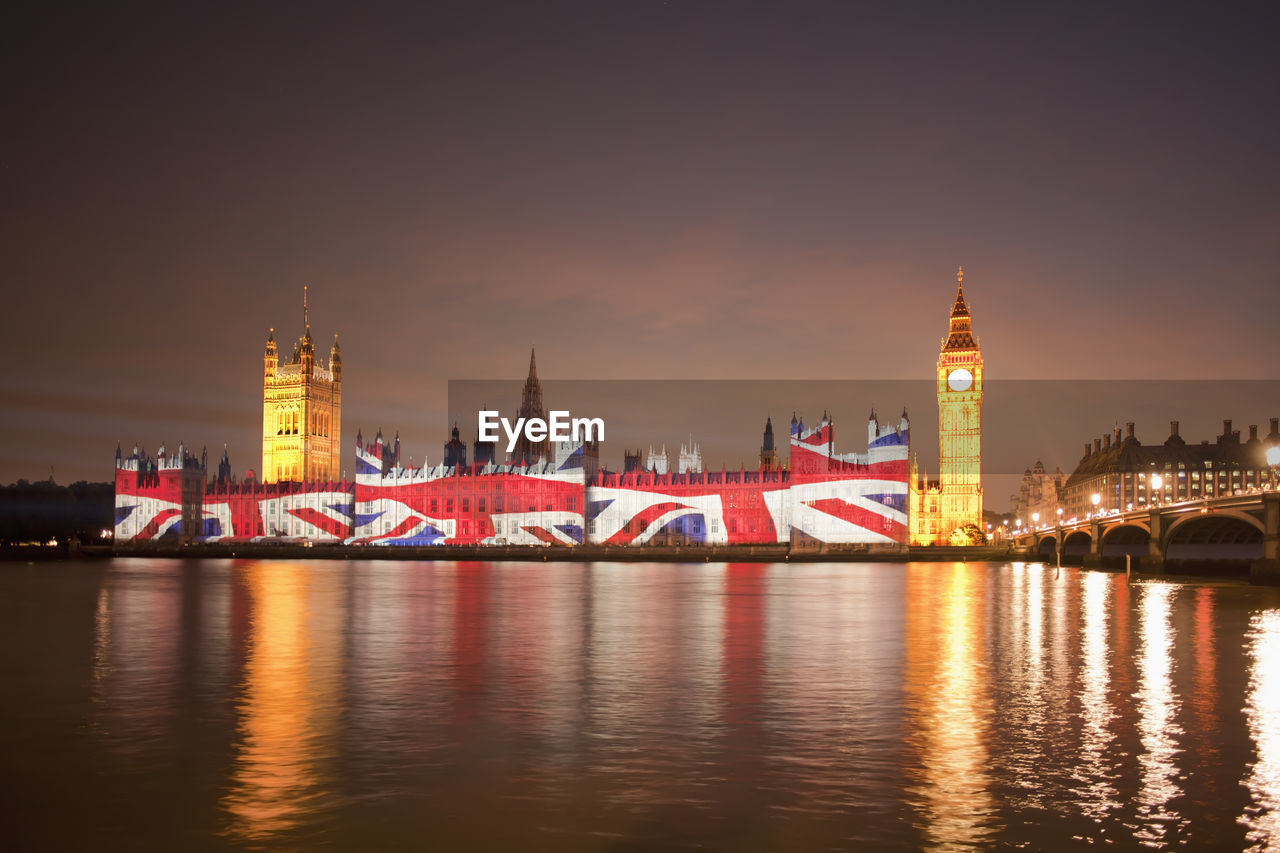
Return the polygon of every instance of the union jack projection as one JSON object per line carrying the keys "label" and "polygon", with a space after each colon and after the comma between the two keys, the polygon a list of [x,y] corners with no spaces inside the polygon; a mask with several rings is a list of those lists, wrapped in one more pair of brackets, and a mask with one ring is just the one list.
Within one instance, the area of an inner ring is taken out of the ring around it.
{"label": "union jack projection", "polygon": [[201,535],[206,541],[250,541],[261,538],[298,538],[315,541],[341,542],[349,538],[352,526],[354,483],[276,483],[264,485],[255,481],[240,483],[214,483],[205,491]]}
{"label": "union jack projection", "polygon": [[867,454],[836,454],[833,423],[825,414],[814,428],[792,418],[789,470],[728,471],[700,473],[602,472],[587,479],[583,445],[564,443],[552,447],[552,458],[526,466],[503,464],[402,467],[398,439],[387,444],[380,435],[366,446],[357,435],[355,482],[261,484],[252,478],[235,482],[225,452],[215,481],[205,484],[205,458],[162,450],[154,460],[135,447],[133,455],[116,459],[116,542],[125,543],[167,538],[182,541],[302,540],[363,545],[578,545],[585,542],[609,546],[790,544],[793,549],[818,548],[826,544],[905,544],[907,540],[907,494],[909,426],[905,413],[897,424],[880,425],[873,413],[869,421]]}
{"label": "union jack projection", "polygon": [[648,471],[598,475],[587,488],[588,541],[594,544],[620,545],[721,544],[757,544],[787,542],[787,480],[785,472],[740,470],[704,473],[658,474]]}
{"label": "union jack projection", "polygon": [[121,542],[154,540],[165,538],[191,541],[198,533],[201,499],[204,486],[204,460],[190,455],[180,443],[176,454],[168,454],[163,443],[155,459],[135,446],[131,455],[125,458],[117,447],[115,473],[115,510],[114,541]]}
{"label": "union jack projection", "polygon": [[868,423],[868,453],[837,454],[834,450],[834,427],[826,413],[815,427],[808,427],[793,418],[790,443],[791,461],[790,510],[792,546],[802,548],[820,544],[868,543],[906,543],[908,530],[907,502],[908,482],[909,425],[905,410],[898,424],[880,425],[873,410]]}
{"label": "union jack projection", "polygon": [[553,459],[524,466],[501,465],[404,468],[399,465],[399,443],[384,444],[380,432],[375,442],[362,447],[358,438],[352,543],[383,545],[573,545],[582,543],[584,483],[581,446],[556,445]]}

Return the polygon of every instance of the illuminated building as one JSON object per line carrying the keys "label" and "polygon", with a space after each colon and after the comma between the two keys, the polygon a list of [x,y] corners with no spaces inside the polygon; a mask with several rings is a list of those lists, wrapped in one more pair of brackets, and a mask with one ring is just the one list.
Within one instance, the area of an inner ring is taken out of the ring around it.
{"label": "illuminated building", "polygon": [[[1212,443],[1206,440],[1198,444],[1187,444],[1179,433],[1179,421],[1170,421],[1170,436],[1162,444],[1144,445],[1135,436],[1133,422],[1126,423],[1123,438],[1119,426],[1111,433],[1084,445],[1084,454],[1062,490],[1062,503],[1066,517],[1083,517],[1093,510],[1108,511],[1142,507],[1154,502],[1170,503],[1228,495],[1265,488],[1270,485],[1271,472],[1266,459],[1266,447],[1280,442],[1280,418],[1270,418],[1271,433],[1264,439],[1259,439],[1257,426],[1250,426],[1249,440],[1241,441],[1239,430],[1232,430],[1232,420],[1223,420],[1223,432]],[[1097,507],[1092,506],[1093,494],[1100,495]],[[1158,490],[1152,483],[1152,477],[1160,477]]]}
{"label": "illuminated building", "polygon": [[1062,491],[1065,485],[1066,475],[1058,468],[1051,474],[1047,473],[1042,461],[1037,460],[1033,468],[1025,469],[1018,494],[1011,495],[1010,514],[1016,517],[1032,518],[1035,513],[1044,519],[1052,519],[1061,505]]}
{"label": "illuminated building", "polygon": [[678,457],[677,470],[678,474],[703,473],[703,459],[699,446],[690,438],[688,445],[682,443]]}
{"label": "illuminated building", "polygon": [[[833,421],[825,414],[814,428],[793,420],[788,464],[771,470],[704,472],[701,452],[693,441],[681,446],[677,472],[669,473],[665,448],[642,465],[641,451],[626,451],[624,473],[599,472],[599,442],[533,442],[504,465],[487,458],[467,466],[466,447],[455,424],[441,465],[402,466],[399,437],[385,443],[381,431],[369,445],[357,432],[355,481],[319,480],[320,463],[279,462],[279,480],[268,483],[252,475],[236,481],[225,451],[215,479],[205,484],[206,464],[184,453],[150,462],[141,451],[116,459],[116,547],[164,541],[238,542],[291,540],[335,544],[412,546],[730,545],[780,545],[811,551],[833,546],[900,546],[906,543],[909,437],[907,418],[881,426],[873,412],[867,425],[867,453],[836,453]],[[263,436],[268,472],[276,473],[276,458],[313,451],[330,426],[309,407],[319,383],[307,331],[295,349],[295,359],[282,369],[275,362],[274,337],[269,342],[265,394],[269,423],[280,433]],[[533,357],[520,411],[521,417],[545,416]],[[314,425],[316,442],[306,443],[292,430],[297,420]],[[337,408],[339,358],[334,346],[331,408]],[[768,420],[765,445],[772,447],[772,427]],[[297,419],[288,400],[298,399]]]}
{"label": "illuminated building", "polygon": [[201,528],[202,504],[206,473],[206,455],[202,452],[200,459],[188,453],[180,442],[176,454],[168,454],[163,443],[156,458],[152,458],[136,446],[127,458],[117,446],[115,465],[115,515],[114,538],[119,541],[171,538],[184,543],[192,541]]}
{"label": "illuminated building", "polygon": [[981,479],[981,413],[983,394],[983,361],[977,336],[973,334],[970,311],[963,294],[963,268],[957,273],[957,295],[950,314],[948,334],[942,340],[937,366],[937,389],[939,412],[939,479],[932,483],[915,471],[911,475],[912,544],[962,544],[958,529],[969,523],[981,528],[983,507]]}
{"label": "illuminated building", "polygon": [[659,474],[667,474],[669,470],[669,458],[664,444],[662,447],[660,454],[655,454],[653,447],[650,445],[645,464],[645,470],[651,472]]}
{"label": "illuminated building", "polygon": [[268,483],[285,481],[304,482],[333,479],[340,474],[341,356],[336,333],[331,349],[327,368],[316,358],[307,313],[306,292],[304,287],[304,334],[295,344],[289,362],[279,363],[273,328],[269,333],[264,356],[263,401],[263,455],[261,482]]}

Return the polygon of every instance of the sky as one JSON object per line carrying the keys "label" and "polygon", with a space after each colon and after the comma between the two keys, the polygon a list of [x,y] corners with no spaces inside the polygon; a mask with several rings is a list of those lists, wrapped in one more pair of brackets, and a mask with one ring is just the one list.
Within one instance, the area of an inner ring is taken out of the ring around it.
{"label": "sky", "polygon": [[[1280,5],[1258,4],[917,4],[664,2],[605,3],[274,3],[29,5],[7,15],[0,54],[6,132],[0,135],[0,358],[0,479],[108,480],[116,443],[228,448],[236,471],[260,465],[261,355],[269,326],[285,341],[301,334],[301,288],[309,286],[313,335],[323,343],[339,332],[344,360],[343,435],[399,430],[408,452],[437,461],[447,431],[449,380],[522,378],[532,344],[544,379],[929,379],[961,266],[990,380],[1275,378],[1280,291],[1280,111],[1276,110]],[[1036,454],[1070,468],[1082,445],[1127,413],[1083,411],[1079,438]],[[1207,415],[1260,423],[1280,412],[1275,396]]]}

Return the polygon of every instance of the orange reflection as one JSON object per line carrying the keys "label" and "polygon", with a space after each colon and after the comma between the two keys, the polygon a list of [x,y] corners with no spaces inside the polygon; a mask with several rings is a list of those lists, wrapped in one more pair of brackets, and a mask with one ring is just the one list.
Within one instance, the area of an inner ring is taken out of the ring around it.
{"label": "orange reflection", "polygon": [[[1201,762],[1215,762],[1219,761],[1221,722],[1217,711],[1218,689],[1216,674],[1217,663],[1214,636],[1214,612],[1215,600],[1213,590],[1202,588],[1196,591],[1194,615],[1193,648],[1193,691],[1189,701],[1195,716],[1195,753]],[[1199,790],[1210,800],[1216,799],[1219,792],[1215,777],[1209,774],[1198,781]]]}
{"label": "orange reflection", "polygon": [[1134,835],[1146,846],[1162,847],[1171,830],[1181,823],[1180,815],[1170,808],[1170,803],[1182,794],[1176,757],[1181,751],[1176,738],[1184,733],[1177,723],[1179,705],[1172,683],[1172,654],[1173,634],[1170,622],[1171,601],[1176,589],[1162,582],[1143,585],[1139,623],[1140,641],[1138,707],[1139,714],[1138,729],[1144,752],[1139,758],[1141,772],[1140,787],[1137,797],[1137,814],[1142,823]]}
{"label": "orange reflection", "polygon": [[907,572],[907,664],[905,688],[913,721],[909,728],[918,733],[920,785],[913,792],[919,794],[923,820],[921,828],[932,845],[982,848],[995,830],[989,822],[994,812],[986,739],[990,724],[991,703],[982,660],[982,621],[984,590],[965,564],[955,564],[950,570],[924,565],[909,565]]}
{"label": "orange reflection", "polygon": [[245,840],[262,841],[299,826],[306,816],[319,810],[329,782],[325,768],[337,720],[337,695],[340,684],[336,576],[294,564],[250,563],[244,580],[254,603],[238,731],[240,737],[230,790],[221,803],[232,818],[226,833]]}
{"label": "orange reflection", "polygon": [[1083,594],[1080,674],[1081,678],[1082,738],[1079,765],[1074,775],[1079,784],[1075,791],[1084,814],[1099,824],[1112,811],[1121,805],[1116,798],[1116,789],[1111,783],[1112,773],[1107,757],[1113,736],[1110,727],[1114,714],[1108,699],[1109,681],[1107,627],[1111,588],[1116,578],[1100,572],[1087,572],[1082,575]]}
{"label": "orange reflection", "polygon": [[1280,611],[1270,610],[1253,616],[1249,637],[1250,677],[1245,714],[1250,735],[1256,746],[1257,758],[1244,782],[1253,800],[1239,820],[1248,830],[1246,836],[1252,851],[1273,850],[1280,844]]}

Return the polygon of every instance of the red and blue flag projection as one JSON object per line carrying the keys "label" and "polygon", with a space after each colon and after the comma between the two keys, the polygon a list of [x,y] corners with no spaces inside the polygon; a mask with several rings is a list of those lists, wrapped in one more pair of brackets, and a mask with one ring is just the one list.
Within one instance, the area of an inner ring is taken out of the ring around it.
{"label": "red and blue flag projection", "polygon": [[807,427],[801,422],[793,423],[791,430],[791,486],[790,490],[791,542],[798,547],[808,543],[844,544],[906,543],[908,532],[907,497],[908,491],[909,423],[905,413],[897,423],[881,426],[873,413],[868,423],[868,453],[835,453],[834,425],[825,415],[816,426]]}
{"label": "red and blue flag projection", "polygon": [[354,490],[355,512],[351,541],[356,544],[401,545],[574,545],[583,542],[583,487],[582,446],[557,445],[553,460],[524,466],[505,465],[401,468],[397,451],[379,439],[357,450],[357,476]]}

